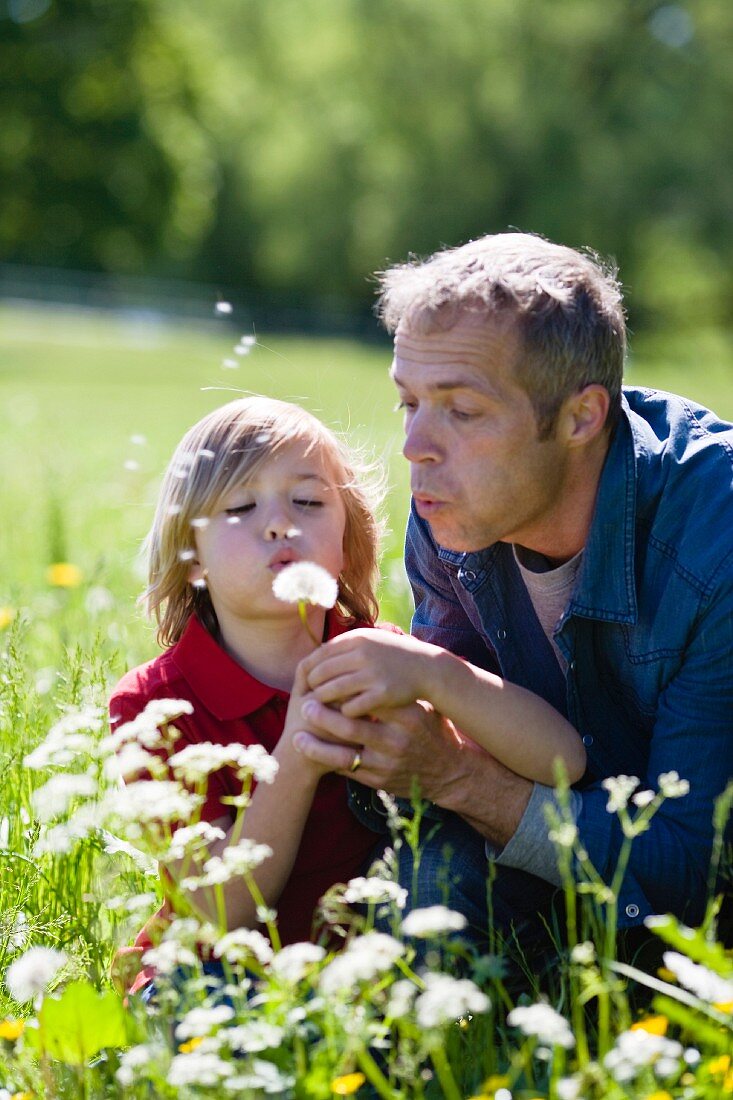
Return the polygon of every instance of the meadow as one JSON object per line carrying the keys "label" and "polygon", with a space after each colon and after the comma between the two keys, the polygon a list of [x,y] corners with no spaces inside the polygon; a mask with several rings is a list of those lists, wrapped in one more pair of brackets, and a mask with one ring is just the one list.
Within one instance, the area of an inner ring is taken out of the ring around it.
{"label": "meadow", "polygon": [[[127,1011],[109,983],[109,960],[157,905],[159,890],[154,855],[104,801],[114,786],[104,765],[104,702],[121,672],[156,653],[153,631],[135,605],[145,576],[139,548],[150,521],[160,475],[183,430],[212,408],[238,394],[256,392],[301,402],[387,468],[388,481],[381,603],[383,617],[408,626],[411,606],[400,558],[408,494],[408,466],[400,456],[401,424],[388,374],[388,345],[261,335],[245,356],[232,351],[241,333],[224,317],[196,327],[148,313],[112,314],[5,306],[0,309],[0,466],[1,470],[0,681],[0,1099],[41,1096],[364,1096],[579,1100],[628,1097],[637,1100],[712,1100],[733,1091],[733,959],[716,941],[714,900],[704,927],[694,933],[662,920],[654,931],[668,951],[663,974],[635,972],[634,961],[618,961],[610,935],[614,900],[589,878],[584,904],[568,878],[567,909],[578,914],[568,950],[548,989],[531,983],[518,1002],[506,985],[502,954],[465,959],[461,981],[447,975],[452,955],[461,954],[447,915],[433,930],[432,975],[416,976],[400,924],[400,895],[383,866],[372,887],[352,887],[367,905],[340,970],[326,953],[279,959],[255,938],[233,946],[226,962],[240,982],[232,1006],[195,1007],[203,999],[193,980],[189,1003],[164,1002],[155,1018],[133,1005]],[[717,332],[696,332],[666,342],[639,334],[627,381],[682,393],[733,419],[733,347]],[[628,842],[664,799],[680,794],[671,787],[638,812],[620,791],[618,812],[628,823]],[[81,777],[76,794],[54,805],[53,793],[33,794],[61,771]],[[56,951],[19,980],[3,980],[34,946]],[[371,925],[378,908],[392,913],[394,936],[378,941]],[[347,928],[347,890],[328,899],[332,923]],[[561,864],[575,842],[560,820],[555,829]],[[394,814],[395,843],[412,843],[411,825]],[[182,953],[195,933],[181,926],[178,947]],[[247,979],[257,986],[259,1002],[247,997]],[[718,808],[719,833],[731,799]],[[35,767],[23,762],[36,749]],[[172,1043],[171,1019],[180,1025]]]}

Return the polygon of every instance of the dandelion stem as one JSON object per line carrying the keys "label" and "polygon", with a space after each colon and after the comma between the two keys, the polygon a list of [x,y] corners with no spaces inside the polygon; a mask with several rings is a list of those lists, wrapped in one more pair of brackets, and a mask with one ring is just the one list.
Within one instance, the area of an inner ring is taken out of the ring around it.
{"label": "dandelion stem", "polygon": [[308,621],[307,612],[308,603],[304,600],[300,600],[298,603],[298,610],[301,621],[313,643],[317,646],[321,644],[320,640],[315,636]]}

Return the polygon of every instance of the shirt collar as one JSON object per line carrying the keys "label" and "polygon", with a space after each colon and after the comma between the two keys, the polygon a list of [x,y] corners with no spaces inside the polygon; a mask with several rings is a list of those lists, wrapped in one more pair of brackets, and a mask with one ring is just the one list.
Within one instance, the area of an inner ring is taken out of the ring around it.
{"label": "shirt collar", "polygon": [[[287,698],[288,693],[259,681],[226,652],[194,614],[189,620],[172,656],[176,665],[202,703],[218,720],[226,721],[249,716],[276,697]],[[326,615],[326,641],[350,629],[353,624],[331,609]]]}
{"label": "shirt collar", "polygon": [[634,428],[628,403],[622,396],[622,411],[612,438],[601,475],[592,522],[584,551],[578,586],[568,608],[568,614],[632,624],[637,621],[637,602],[634,564],[637,484],[637,449]]}

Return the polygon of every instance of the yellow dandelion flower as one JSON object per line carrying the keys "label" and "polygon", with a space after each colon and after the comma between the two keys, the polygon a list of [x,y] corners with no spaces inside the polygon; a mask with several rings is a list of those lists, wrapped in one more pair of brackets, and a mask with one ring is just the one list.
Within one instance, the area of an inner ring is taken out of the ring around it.
{"label": "yellow dandelion flower", "polygon": [[643,1100],[673,1100],[672,1096],[668,1091],[664,1090],[659,1090],[647,1095]]}
{"label": "yellow dandelion flower", "polygon": [[179,1046],[179,1053],[186,1054],[191,1053],[199,1047],[203,1041],[203,1037],[193,1037],[193,1038]]}
{"label": "yellow dandelion flower", "polygon": [[[722,1002],[714,1003],[713,1006],[716,1010],[722,1013],[729,1014],[733,1014],[733,1000],[728,1002]],[[0,613],[0,625],[1,623],[1,611]]]}
{"label": "yellow dandelion flower", "polygon": [[16,617],[16,613],[15,609],[3,605],[0,609],[0,631],[6,629]]}
{"label": "yellow dandelion flower", "polygon": [[493,1100],[492,1095],[482,1092],[482,1093],[469,1097],[468,1100]]}
{"label": "yellow dandelion flower", "polygon": [[27,1090],[22,1092],[17,1092],[10,1095],[10,1100],[33,1100],[33,1094]]}
{"label": "yellow dandelion flower", "polygon": [[81,570],[77,565],[67,562],[56,562],[49,566],[46,572],[46,579],[48,584],[55,587],[71,588],[78,587],[81,583],[83,579],[83,574]]}
{"label": "yellow dandelion flower", "polygon": [[0,1039],[4,1039],[10,1041],[15,1041],[23,1033],[25,1026],[25,1020],[16,1020],[8,1018],[0,1021]]}
{"label": "yellow dandelion flower", "polygon": [[356,1093],[366,1079],[363,1073],[356,1072],[336,1077],[331,1083],[331,1089],[334,1094],[341,1096],[347,1096]]}
{"label": "yellow dandelion flower", "polygon": [[669,1022],[665,1016],[659,1015],[647,1017],[637,1022],[630,1027],[629,1031],[644,1031],[650,1034],[658,1036],[665,1036],[667,1031]]}
{"label": "yellow dandelion flower", "polygon": [[491,1095],[500,1089],[509,1087],[509,1078],[507,1075],[495,1074],[489,1076],[484,1082],[482,1086],[483,1092]]}
{"label": "yellow dandelion flower", "polygon": [[657,976],[664,981],[670,983],[676,983],[676,975],[668,969],[664,967],[660,967],[657,971]]}
{"label": "yellow dandelion flower", "polygon": [[708,1062],[708,1071],[713,1076],[721,1076],[725,1074],[730,1070],[731,1064],[731,1058],[727,1055],[722,1055]]}

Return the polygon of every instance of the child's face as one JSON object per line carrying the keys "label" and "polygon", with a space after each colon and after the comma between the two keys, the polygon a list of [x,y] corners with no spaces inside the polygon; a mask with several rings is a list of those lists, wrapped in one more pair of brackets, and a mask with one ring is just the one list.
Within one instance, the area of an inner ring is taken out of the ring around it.
{"label": "child's face", "polygon": [[251,478],[221,498],[206,525],[194,527],[197,558],[188,577],[192,583],[205,579],[214,608],[223,631],[227,623],[297,615],[296,608],[277,599],[272,592],[273,579],[286,565],[296,561],[313,561],[337,578],[344,565],[345,507],[330,465],[315,447],[308,454],[306,442],[294,441],[258,467]]}

